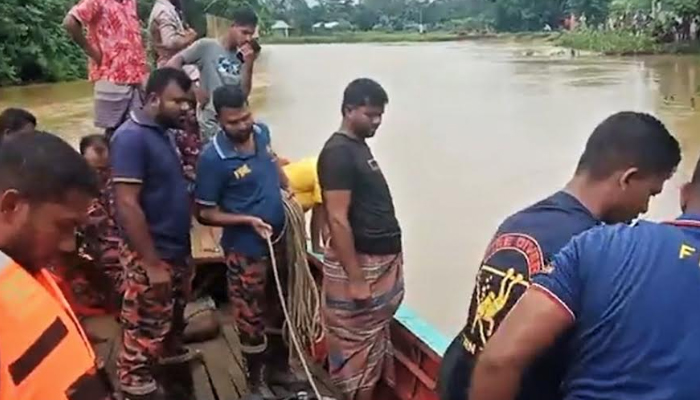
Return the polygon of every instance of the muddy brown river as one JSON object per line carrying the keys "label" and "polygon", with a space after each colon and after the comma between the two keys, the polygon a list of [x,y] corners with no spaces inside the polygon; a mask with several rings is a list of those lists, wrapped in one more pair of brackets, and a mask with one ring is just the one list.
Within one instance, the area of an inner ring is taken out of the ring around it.
{"label": "muddy brown river", "polygon": [[[339,126],[342,89],[351,79],[362,76],[373,77],[385,86],[390,98],[384,122],[371,145],[389,181],[405,236],[407,294],[405,302],[445,334],[452,335],[464,321],[479,259],[496,227],[505,216],[559,189],[570,177],[586,139],[597,123],[613,112],[624,110],[649,111],[663,120],[681,142],[684,157],[678,173],[654,201],[646,218],[655,220],[673,217],[678,211],[678,187],[691,173],[700,152],[700,113],[694,108],[692,99],[700,83],[700,59],[688,57],[606,58],[591,56],[572,57],[566,52],[559,52],[543,44],[486,41],[430,44],[287,45],[266,47],[258,69],[253,105],[258,117],[271,125],[274,145],[278,152],[293,159],[317,154],[326,138]],[[10,105],[27,107],[38,116],[41,127],[58,133],[75,145],[81,136],[98,131],[92,125],[91,86],[85,82],[0,89],[0,108]]]}

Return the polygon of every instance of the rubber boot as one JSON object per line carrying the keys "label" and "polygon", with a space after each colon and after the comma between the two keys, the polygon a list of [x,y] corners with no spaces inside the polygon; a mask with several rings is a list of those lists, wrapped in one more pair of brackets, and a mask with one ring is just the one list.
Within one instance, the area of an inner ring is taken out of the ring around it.
{"label": "rubber boot", "polygon": [[155,368],[156,372],[156,377],[158,381],[162,386],[167,399],[170,400],[194,400],[193,383],[189,361],[183,363],[177,363],[163,364],[159,365]]}
{"label": "rubber boot", "polygon": [[269,342],[266,375],[266,379],[269,384],[281,386],[291,391],[296,391],[306,388],[308,383],[306,380],[299,379],[292,370],[289,363],[289,348],[284,341],[281,335],[268,335]]}
{"label": "rubber boot", "polygon": [[247,373],[248,393],[240,400],[264,400],[265,398],[262,392],[262,388],[266,386],[264,369],[265,371],[265,361],[266,355],[265,353],[251,354],[244,354],[247,368]]}

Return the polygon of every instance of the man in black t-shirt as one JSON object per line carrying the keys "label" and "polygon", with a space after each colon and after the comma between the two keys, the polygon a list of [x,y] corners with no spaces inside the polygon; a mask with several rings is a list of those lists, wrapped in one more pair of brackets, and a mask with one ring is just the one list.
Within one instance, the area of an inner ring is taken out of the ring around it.
{"label": "man in black t-shirt", "polygon": [[[613,115],[601,123],[590,136],[573,178],[564,189],[545,199],[508,217],[498,229],[480,265],[466,323],[444,355],[438,381],[438,390],[441,400],[466,400],[471,378],[471,373],[479,353],[528,286],[531,278],[536,273],[546,270],[549,259],[568,243],[570,239],[600,223],[613,223],[629,221],[646,211],[650,197],[658,194],[680,161],[680,152],[678,143],[660,122],[650,115],[630,112],[622,112]],[[560,387],[566,374],[566,336],[556,343],[522,376],[518,400],[561,400]]]}
{"label": "man in black t-shirt", "polygon": [[379,84],[369,79],[357,79],[349,84],[344,93],[342,108],[342,123],[340,129],[329,138],[320,154],[317,167],[319,179],[331,233],[331,245],[326,247],[324,260],[323,311],[329,349],[329,368],[333,381],[349,400],[370,400],[380,377],[391,380],[393,376],[389,334],[389,325],[403,297],[404,290],[401,233],[387,182],[365,139],[373,137],[380,124],[388,100],[386,92]]}

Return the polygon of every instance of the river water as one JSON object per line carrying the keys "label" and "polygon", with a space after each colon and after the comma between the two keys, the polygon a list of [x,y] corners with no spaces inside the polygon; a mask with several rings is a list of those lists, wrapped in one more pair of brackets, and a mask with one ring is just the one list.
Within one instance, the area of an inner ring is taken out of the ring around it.
{"label": "river water", "polygon": [[[469,42],[425,44],[290,45],[266,46],[258,67],[253,104],[257,116],[271,126],[274,146],[280,154],[293,159],[317,154],[326,139],[339,125],[342,90],[351,79],[362,76],[375,78],[387,89],[390,99],[383,124],[371,144],[389,182],[405,236],[407,296],[405,301],[442,332],[451,336],[464,321],[479,259],[496,227],[505,216],[557,190],[569,179],[588,135],[604,117],[619,110],[649,111],[662,119],[681,142],[684,157],[678,173],[653,202],[647,219],[672,218],[678,211],[678,188],[691,174],[700,151],[700,113],[694,109],[692,99],[700,82],[699,59],[688,57],[606,58],[590,56],[574,57],[541,44],[494,41]],[[98,131],[92,127],[91,86],[84,82],[0,89],[0,109],[9,105],[27,107],[39,117],[41,127],[59,133],[74,145],[81,136]]]}

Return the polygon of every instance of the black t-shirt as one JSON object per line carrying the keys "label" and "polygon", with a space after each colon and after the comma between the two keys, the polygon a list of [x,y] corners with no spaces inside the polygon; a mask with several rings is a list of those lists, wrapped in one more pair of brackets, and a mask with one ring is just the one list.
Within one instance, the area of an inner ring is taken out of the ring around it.
{"label": "black t-shirt", "polygon": [[348,217],[352,228],[356,250],[363,253],[379,255],[397,253],[401,251],[401,230],[395,215],[394,206],[388,185],[380,168],[366,143],[341,133],[334,133],[325,144],[319,156],[317,168],[320,185],[323,191],[344,190],[351,190],[351,200]]}
{"label": "black t-shirt", "polygon": [[[546,266],[547,262],[575,236],[597,225],[599,222],[576,198],[565,192],[561,191],[537,203],[508,217],[499,228],[488,248],[479,269],[471,301],[467,323],[460,333],[470,371],[464,374],[464,379],[469,379],[474,364],[485,343],[497,328],[528,286],[532,275]],[[559,387],[564,375],[566,363],[566,334],[552,348],[537,360],[522,378],[519,400],[560,400]]]}

